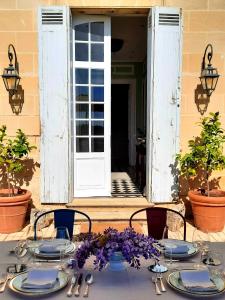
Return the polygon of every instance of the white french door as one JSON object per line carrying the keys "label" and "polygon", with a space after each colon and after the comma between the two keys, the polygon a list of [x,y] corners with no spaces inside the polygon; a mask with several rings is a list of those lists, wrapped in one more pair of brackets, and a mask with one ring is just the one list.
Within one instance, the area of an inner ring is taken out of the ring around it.
{"label": "white french door", "polygon": [[74,197],[104,196],[111,196],[111,159],[110,140],[111,132],[110,128],[111,120],[111,22],[110,17],[84,15],[86,16],[75,15],[73,18],[73,89],[72,114],[74,154]]}

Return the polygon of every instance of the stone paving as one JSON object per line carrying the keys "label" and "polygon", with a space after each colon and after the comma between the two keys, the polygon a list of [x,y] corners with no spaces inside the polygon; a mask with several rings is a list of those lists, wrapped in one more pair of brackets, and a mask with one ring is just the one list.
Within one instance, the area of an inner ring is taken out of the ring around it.
{"label": "stone paving", "polygon": [[[14,233],[8,234],[0,234],[0,241],[19,240],[27,239],[28,238],[32,238],[34,234],[33,229],[30,225],[26,225],[22,231]],[[111,227],[115,228],[119,230],[123,230],[124,228],[128,227],[128,222],[98,222],[97,221],[92,223],[92,232],[103,232],[105,228]],[[48,238],[52,237],[54,230],[54,226],[52,222],[50,225],[43,229],[38,231],[38,238]],[[211,241],[220,241],[225,242],[225,227],[224,230],[221,232],[210,234]],[[79,222],[75,224],[74,231],[75,235],[81,232],[87,232],[87,224],[84,222]],[[145,222],[137,222],[134,226],[135,230],[142,233],[147,234],[147,226]],[[195,228],[193,225],[192,221],[187,221],[187,240],[192,241],[193,232]],[[169,238],[175,238],[182,239],[182,227],[180,230],[175,232],[169,231]]]}

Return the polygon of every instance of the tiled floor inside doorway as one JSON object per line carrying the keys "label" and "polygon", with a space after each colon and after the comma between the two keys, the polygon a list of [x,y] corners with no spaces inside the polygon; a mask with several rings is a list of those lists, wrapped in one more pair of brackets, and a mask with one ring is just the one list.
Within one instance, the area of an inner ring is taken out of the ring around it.
{"label": "tiled floor inside doorway", "polygon": [[113,172],[111,173],[112,183],[112,196],[115,197],[143,197],[143,196],[137,185],[136,186],[135,182],[127,172]]}

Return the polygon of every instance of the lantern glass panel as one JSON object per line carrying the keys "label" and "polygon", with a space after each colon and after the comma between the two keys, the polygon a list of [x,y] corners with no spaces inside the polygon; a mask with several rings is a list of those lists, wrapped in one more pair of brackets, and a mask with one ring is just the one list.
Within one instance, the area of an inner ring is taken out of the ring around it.
{"label": "lantern glass panel", "polygon": [[3,78],[3,82],[4,80],[5,87],[7,91],[9,90],[8,83],[7,79],[4,77]]}
{"label": "lantern glass panel", "polygon": [[8,84],[9,90],[16,90],[16,86],[17,78],[15,77],[10,77],[6,80],[8,80]]}
{"label": "lantern glass panel", "polygon": [[214,77],[212,88],[214,91],[215,89],[217,84],[218,78],[219,77]]}
{"label": "lantern glass panel", "polygon": [[213,77],[207,77],[205,78],[206,84],[206,89],[210,91],[211,89],[212,91],[213,81]]}
{"label": "lantern glass panel", "polygon": [[203,90],[206,90],[206,86],[205,77],[200,77],[201,82]]}

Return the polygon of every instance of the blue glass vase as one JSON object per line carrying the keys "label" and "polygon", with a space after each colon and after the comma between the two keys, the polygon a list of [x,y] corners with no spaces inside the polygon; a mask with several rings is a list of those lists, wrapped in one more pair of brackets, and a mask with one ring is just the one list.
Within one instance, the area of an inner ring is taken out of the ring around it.
{"label": "blue glass vase", "polygon": [[126,267],[125,260],[121,251],[116,251],[118,252],[114,252],[110,258],[108,268],[111,271],[122,271],[126,269]]}

